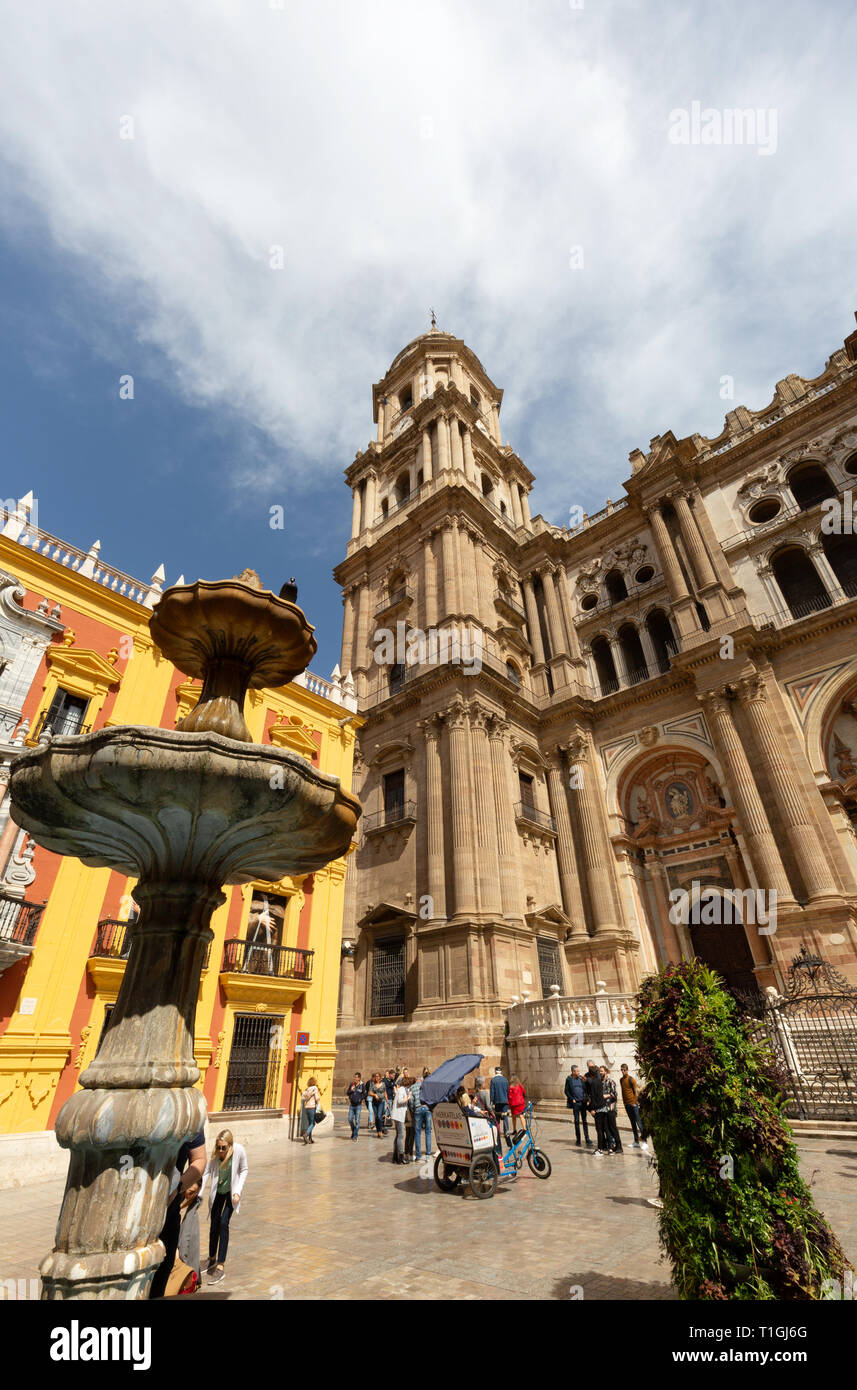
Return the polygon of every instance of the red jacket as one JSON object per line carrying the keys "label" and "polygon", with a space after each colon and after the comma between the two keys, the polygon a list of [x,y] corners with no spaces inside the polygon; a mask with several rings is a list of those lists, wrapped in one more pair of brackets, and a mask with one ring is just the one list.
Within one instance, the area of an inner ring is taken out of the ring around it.
{"label": "red jacket", "polygon": [[524,1112],[526,1104],[525,1088],[521,1085],[511,1085],[509,1089],[509,1102],[512,1115],[519,1115]]}

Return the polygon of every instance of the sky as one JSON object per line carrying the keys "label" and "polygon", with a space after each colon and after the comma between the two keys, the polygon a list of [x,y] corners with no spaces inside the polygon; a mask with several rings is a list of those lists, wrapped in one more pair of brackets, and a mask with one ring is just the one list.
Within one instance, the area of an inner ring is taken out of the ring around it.
{"label": "sky", "polygon": [[[857,15],[851,3],[682,3],[678,0],[311,0],[78,1],[7,0],[0,65],[1,498],[34,490],[42,528],[85,549],[98,537],[103,560],[144,581],[163,563],[168,580],[227,577],[251,566],[274,591],[293,573],[320,645],[312,670],[326,676],[338,658],[342,607],[331,569],[345,555],[352,505],[342,472],[372,437],[371,386],[436,310],[439,327],[466,340],[504,394],[502,431],[537,477],[530,506],[558,525],[621,494],[630,452],[663,432],[719,434],[727,408],[765,406],[786,373],[814,376],[855,325],[857,246],[853,63]],[[754,111],[739,145],[723,112]],[[285,529],[270,528],[274,506],[285,507]]]}

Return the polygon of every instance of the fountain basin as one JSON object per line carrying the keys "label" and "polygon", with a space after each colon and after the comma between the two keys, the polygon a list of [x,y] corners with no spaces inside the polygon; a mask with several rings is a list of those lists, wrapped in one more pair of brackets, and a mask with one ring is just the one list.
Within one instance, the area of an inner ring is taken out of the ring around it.
{"label": "fountain basin", "polygon": [[238,742],[224,735],[128,726],[50,740],[16,758],[11,773],[12,818],[47,848],[61,855],[73,855],[91,867],[107,867],[148,881],[235,884],[312,872],[347,852],[360,812],[359,801],[341,788],[338,779],[321,773],[291,750]]}

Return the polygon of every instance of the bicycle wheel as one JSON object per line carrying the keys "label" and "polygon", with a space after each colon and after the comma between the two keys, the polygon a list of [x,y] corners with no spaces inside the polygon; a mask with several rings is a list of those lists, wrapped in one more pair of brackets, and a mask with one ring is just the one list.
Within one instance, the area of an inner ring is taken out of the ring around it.
{"label": "bicycle wheel", "polygon": [[492,1155],[484,1154],[478,1154],[471,1162],[469,1173],[469,1178],[471,1190],[476,1197],[482,1199],[493,1197],[498,1181],[498,1170]]}
{"label": "bicycle wheel", "polygon": [[531,1171],[536,1177],[544,1179],[549,1178],[552,1171],[552,1167],[549,1159],[543,1151],[534,1148],[527,1153],[527,1161]]}
{"label": "bicycle wheel", "polygon": [[451,1167],[447,1168],[442,1155],[438,1155],[434,1169],[434,1179],[437,1186],[444,1192],[451,1192],[455,1190],[460,1180],[460,1173],[458,1169]]}

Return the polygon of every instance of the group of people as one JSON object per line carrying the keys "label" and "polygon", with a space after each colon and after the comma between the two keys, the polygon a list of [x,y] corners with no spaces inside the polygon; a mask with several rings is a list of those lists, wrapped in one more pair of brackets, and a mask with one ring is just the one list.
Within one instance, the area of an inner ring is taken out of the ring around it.
{"label": "group of people", "polygon": [[[180,1147],[173,1172],[165,1222],[160,1237],[165,1247],[165,1257],[155,1274],[149,1292],[150,1299],[161,1298],[168,1292],[187,1292],[185,1285],[198,1286],[201,1280],[198,1210],[208,1186],[209,1232],[209,1257],[205,1272],[209,1283],[218,1283],[224,1279],[231,1217],[238,1212],[248,1173],[247,1153],[242,1145],[235,1142],[231,1131],[224,1129],[216,1137],[213,1155],[208,1159],[203,1130]],[[180,1279],[172,1281],[177,1286],[168,1288],[178,1257]]]}
{"label": "group of people", "polygon": [[384,1138],[388,1127],[393,1133],[393,1163],[400,1164],[415,1162],[432,1155],[432,1133],[431,1112],[420,1096],[422,1082],[431,1073],[425,1066],[418,1077],[411,1073],[406,1063],[396,1067],[389,1067],[385,1072],[375,1071],[366,1082],[358,1071],[347,1089],[351,1135],[352,1142],[358,1142],[363,1107],[368,1111],[368,1133]]}
{"label": "group of people", "polygon": [[[573,1065],[565,1083],[566,1105],[573,1113],[577,1147],[581,1146],[581,1124],[586,1147],[592,1147],[587,1121],[589,1114],[594,1117],[597,1144],[594,1157],[624,1153],[617,1125],[618,1094],[615,1081],[611,1078],[609,1066],[588,1061],[586,1073],[581,1077],[579,1067]],[[639,1107],[640,1087],[636,1078],[630,1075],[628,1066],[624,1062],[621,1066],[620,1087],[623,1104],[632,1128],[633,1138],[632,1148],[648,1153],[648,1138]]]}

